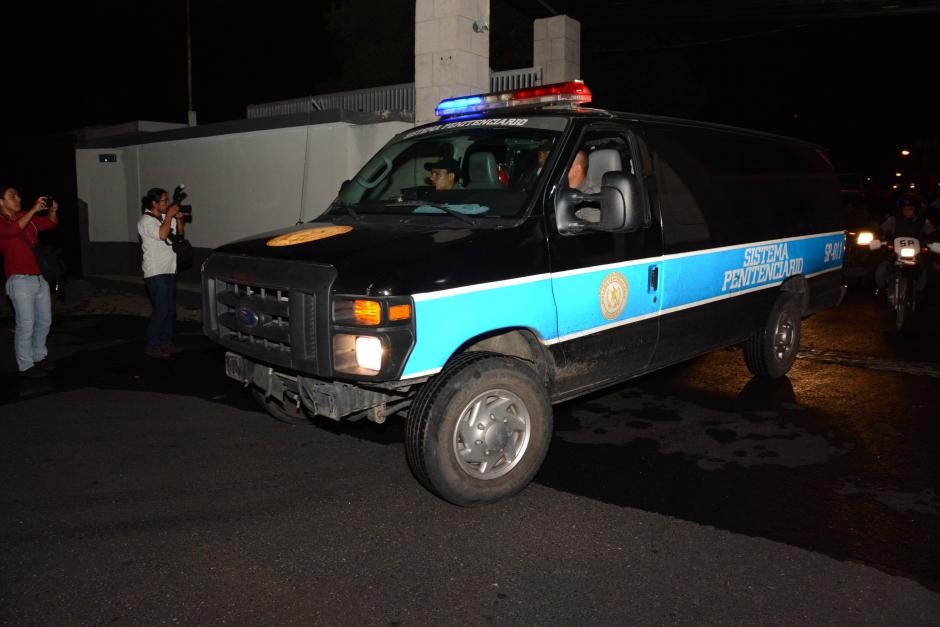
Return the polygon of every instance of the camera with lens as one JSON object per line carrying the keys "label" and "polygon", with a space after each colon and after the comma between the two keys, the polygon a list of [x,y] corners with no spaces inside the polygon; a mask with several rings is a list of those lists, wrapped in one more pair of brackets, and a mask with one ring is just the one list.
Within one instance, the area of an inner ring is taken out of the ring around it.
{"label": "camera with lens", "polygon": [[41,197],[44,199],[44,207],[43,211],[52,209],[52,205],[55,200],[54,196],[50,195],[45,195]]}
{"label": "camera with lens", "polygon": [[185,205],[180,203],[189,195],[185,191],[185,185],[180,183],[174,190],[171,204],[177,205],[183,221],[188,223],[192,221],[192,205]]}

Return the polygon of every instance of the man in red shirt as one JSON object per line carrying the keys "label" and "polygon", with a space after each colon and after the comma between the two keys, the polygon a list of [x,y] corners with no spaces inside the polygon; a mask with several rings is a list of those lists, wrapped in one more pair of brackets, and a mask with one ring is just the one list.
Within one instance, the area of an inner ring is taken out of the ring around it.
{"label": "man in red shirt", "polygon": [[[47,205],[46,197],[39,197],[29,211],[21,211],[21,198],[13,186],[0,184],[0,247],[6,279],[6,292],[13,304],[16,318],[15,349],[17,364],[21,375],[32,378],[46,377],[52,366],[45,361],[47,355],[46,340],[52,322],[50,289],[48,284],[42,276],[32,247],[36,245],[39,231],[53,229],[58,223],[58,204],[54,199]],[[48,216],[41,216],[36,213],[48,210]]]}

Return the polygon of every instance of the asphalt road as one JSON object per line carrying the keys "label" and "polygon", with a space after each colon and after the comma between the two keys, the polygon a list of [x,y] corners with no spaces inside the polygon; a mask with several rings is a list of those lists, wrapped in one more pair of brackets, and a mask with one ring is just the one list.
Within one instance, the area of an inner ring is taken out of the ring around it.
{"label": "asphalt road", "polygon": [[[50,380],[23,382],[8,372],[0,375],[0,615],[3,624],[384,624],[829,624],[934,625],[940,622],[940,366],[939,299],[919,316],[914,334],[899,336],[872,297],[857,292],[845,305],[804,322],[804,352],[788,378],[770,385],[749,378],[738,349],[728,349],[555,408],[557,432],[545,464],[534,484],[515,498],[484,508],[458,509],[430,495],[412,478],[404,458],[401,421],[288,427],[257,411],[246,391],[223,375],[222,352],[201,338],[197,323],[181,324],[186,352],[168,364],[142,357],[143,319],[134,316],[88,315],[57,318],[51,344],[60,370]],[[7,331],[2,363],[12,360]]]}

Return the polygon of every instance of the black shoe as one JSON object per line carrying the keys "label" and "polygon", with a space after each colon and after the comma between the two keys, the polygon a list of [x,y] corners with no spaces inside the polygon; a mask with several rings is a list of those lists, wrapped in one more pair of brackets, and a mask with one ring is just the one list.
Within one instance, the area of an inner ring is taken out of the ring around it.
{"label": "black shoe", "polygon": [[49,373],[41,369],[34,365],[34,366],[24,371],[20,371],[19,375],[25,378],[38,379],[47,377]]}
{"label": "black shoe", "polygon": [[38,368],[48,373],[50,373],[56,370],[56,366],[47,359],[42,360],[34,363],[34,368]]}

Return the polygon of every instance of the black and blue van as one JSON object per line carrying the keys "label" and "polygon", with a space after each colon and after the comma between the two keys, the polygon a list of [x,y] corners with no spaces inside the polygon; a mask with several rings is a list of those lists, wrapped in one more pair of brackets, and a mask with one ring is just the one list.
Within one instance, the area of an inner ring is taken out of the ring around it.
{"label": "black and blue van", "polygon": [[368,161],[317,220],[217,248],[203,266],[205,334],[226,348],[226,374],[249,385],[260,404],[277,419],[297,423],[313,416],[383,423],[388,416],[404,415],[408,463],[423,486],[454,504],[470,505],[494,501],[519,491],[533,478],[547,453],[552,433],[552,405],[725,346],[743,343],[746,365],[757,376],[782,377],[796,360],[802,318],[841,301],[844,236],[837,179],[824,149],[798,140],[727,126],[585,108],[591,94],[581,81],[442,101],[439,121],[399,134]]}

